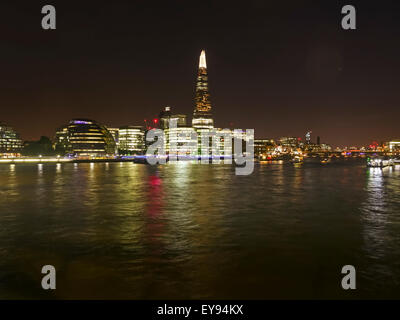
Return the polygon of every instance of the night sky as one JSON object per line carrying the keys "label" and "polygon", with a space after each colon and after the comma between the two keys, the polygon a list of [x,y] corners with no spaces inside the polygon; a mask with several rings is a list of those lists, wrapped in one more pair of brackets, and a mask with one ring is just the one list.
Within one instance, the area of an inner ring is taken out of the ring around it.
{"label": "night sky", "polygon": [[[77,117],[91,118],[109,126],[142,125],[144,119],[154,118],[164,106],[171,105],[174,113],[186,113],[191,121],[194,104],[194,93],[199,54],[202,49],[206,50],[211,98],[216,127],[225,127],[232,123],[237,128],[254,128],[256,138],[275,138],[288,135],[304,137],[307,130],[313,130],[313,140],[320,135],[322,141],[336,146],[369,144],[373,139],[378,142],[400,137],[400,89],[400,6],[394,1],[327,1],[280,0],[212,1],[199,0],[163,1],[7,1],[0,3],[1,66],[0,71],[0,121],[12,125],[21,135],[24,140],[37,139],[42,135],[53,137],[56,128]],[[47,32],[41,28],[41,7],[46,4],[55,5],[57,12],[57,30]],[[341,7],[345,4],[354,4],[357,10],[357,30],[344,31],[341,27]]]}

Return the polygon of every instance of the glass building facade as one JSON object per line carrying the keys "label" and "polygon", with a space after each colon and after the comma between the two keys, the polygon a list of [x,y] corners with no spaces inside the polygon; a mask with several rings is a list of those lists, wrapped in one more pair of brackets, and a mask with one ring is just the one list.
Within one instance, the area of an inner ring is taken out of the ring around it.
{"label": "glass building facade", "polygon": [[0,157],[13,157],[20,156],[20,153],[22,149],[23,144],[18,134],[14,131],[12,127],[0,123]]}
{"label": "glass building facade", "polygon": [[119,148],[119,128],[115,128],[107,127],[108,131],[110,132],[114,139],[116,146],[117,151]]}
{"label": "glass building facade", "polygon": [[119,145],[118,150],[120,155],[139,155],[144,154],[145,149],[144,130],[143,126],[125,126],[119,128]]}
{"label": "glass building facade", "polygon": [[280,145],[285,148],[298,148],[300,145],[300,139],[296,137],[281,137],[279,140]]}
{"label": "glass building facade", "polygon": [[166,129],[170,127],[170,126],[181,127],[186,127],[187,125],[187,116],[184,114],[171,114],[171,107],[167,106],[164,110],[161,111],[159,116],[160,118],[160,128],[162,129]]}
{"label": "glass building facade", "polygon": [[165,143],[165,150],[166,154],[170,155],[183,156],[197,156],[197,138],[196,131],[191,127],[177,127],[173,128],[169,128],[164,130],[165,136],[164,145]]}
{"label": "glass building facade", "polygon": [[116,151],[116,144],[112,135],[105,126],[99,124],[93,120],[85,119],[72,119],[67,128],[68,145],[67,149],[68,153],[78,157],[102,157],[115,155]]}
{"label": "glass building facade", "polygon": [[390,152],[396,152],[396,153],[400,152],[400,139],[395,139],[397,140],[393,140],[387,143],[388,148]]}
{"label": "glass building facade", "polygon": [[55,138],[54,139],[54,143],[53,147],[55,151],[61,154],[65,154],[67,152],[69,144],[68,131],[68,126],[62,126],[56,130]]}

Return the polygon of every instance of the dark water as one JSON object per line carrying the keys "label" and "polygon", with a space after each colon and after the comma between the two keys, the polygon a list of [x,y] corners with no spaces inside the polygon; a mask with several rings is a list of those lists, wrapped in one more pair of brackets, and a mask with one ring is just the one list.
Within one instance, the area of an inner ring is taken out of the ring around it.
{"label": "dark water", "polygon": [[[355,163],[319,165],[257,164],[251,176],[236,176],[232,166],[179,163],[156,167],[129,163],[115,163],[44,165],[0,165],[0,298],[126,299],[171,298],[230,298],[257,299],[274,298],[400,298],[400,168],[368,169],[360,161]],[[41,289],[41,267],[48,263],[57,268],[57,290],[50,292]],[[341,268],[349,263],[357,268],[357,291],[344,291],[341,287]]]}

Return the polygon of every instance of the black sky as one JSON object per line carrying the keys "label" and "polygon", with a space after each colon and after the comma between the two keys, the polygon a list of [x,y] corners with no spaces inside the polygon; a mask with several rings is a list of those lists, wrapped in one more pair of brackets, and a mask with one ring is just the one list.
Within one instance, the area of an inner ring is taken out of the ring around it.
{"label": "black sky", "polygon": [[[194,87],[200,49],[206,49],[212,103],[216,127],[225,127],[232,122],[236,128],[254,128],[256,137],[303,136],[307,130],[312,130],[314,136],[321,135],[321,140],[335,146],[368,144],[372,140],[383,141],[400,136],[399,80],[400,62],[400,6],[394,1],[341,1],[331,0],[309,1],[296,0],[290,1],[251,0],[243,1],[169,1],[5,1],[0,4],[1,65],[0,74],[0,121],[12,125],[26,140],[35,139],[42,135],[53,136],[56,128],[76,117],[91,118],[108,125],[143,124],[143,119],[155,117],[166,104],[172,106],[174,112],[187,114],[190,118],[194,107]],[[52,3],[57,9],[57,31],[41,30],[41,6]],[[345,4],[354,4],[357,10],[357,30],[347,31],[341,29],[341,7]]]}

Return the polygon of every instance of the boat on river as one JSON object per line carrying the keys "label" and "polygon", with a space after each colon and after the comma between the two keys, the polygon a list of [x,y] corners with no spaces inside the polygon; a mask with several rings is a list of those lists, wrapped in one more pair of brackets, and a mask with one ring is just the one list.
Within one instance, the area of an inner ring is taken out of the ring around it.
{"label": "boat on river", "polygon": [[385,157],[378,157],[378,156],[376,157],[368,158],[367,161],[367,167],[375,167],[381,168],[389,166],[393,166],[395,165],[395,161],[393,159]]}

